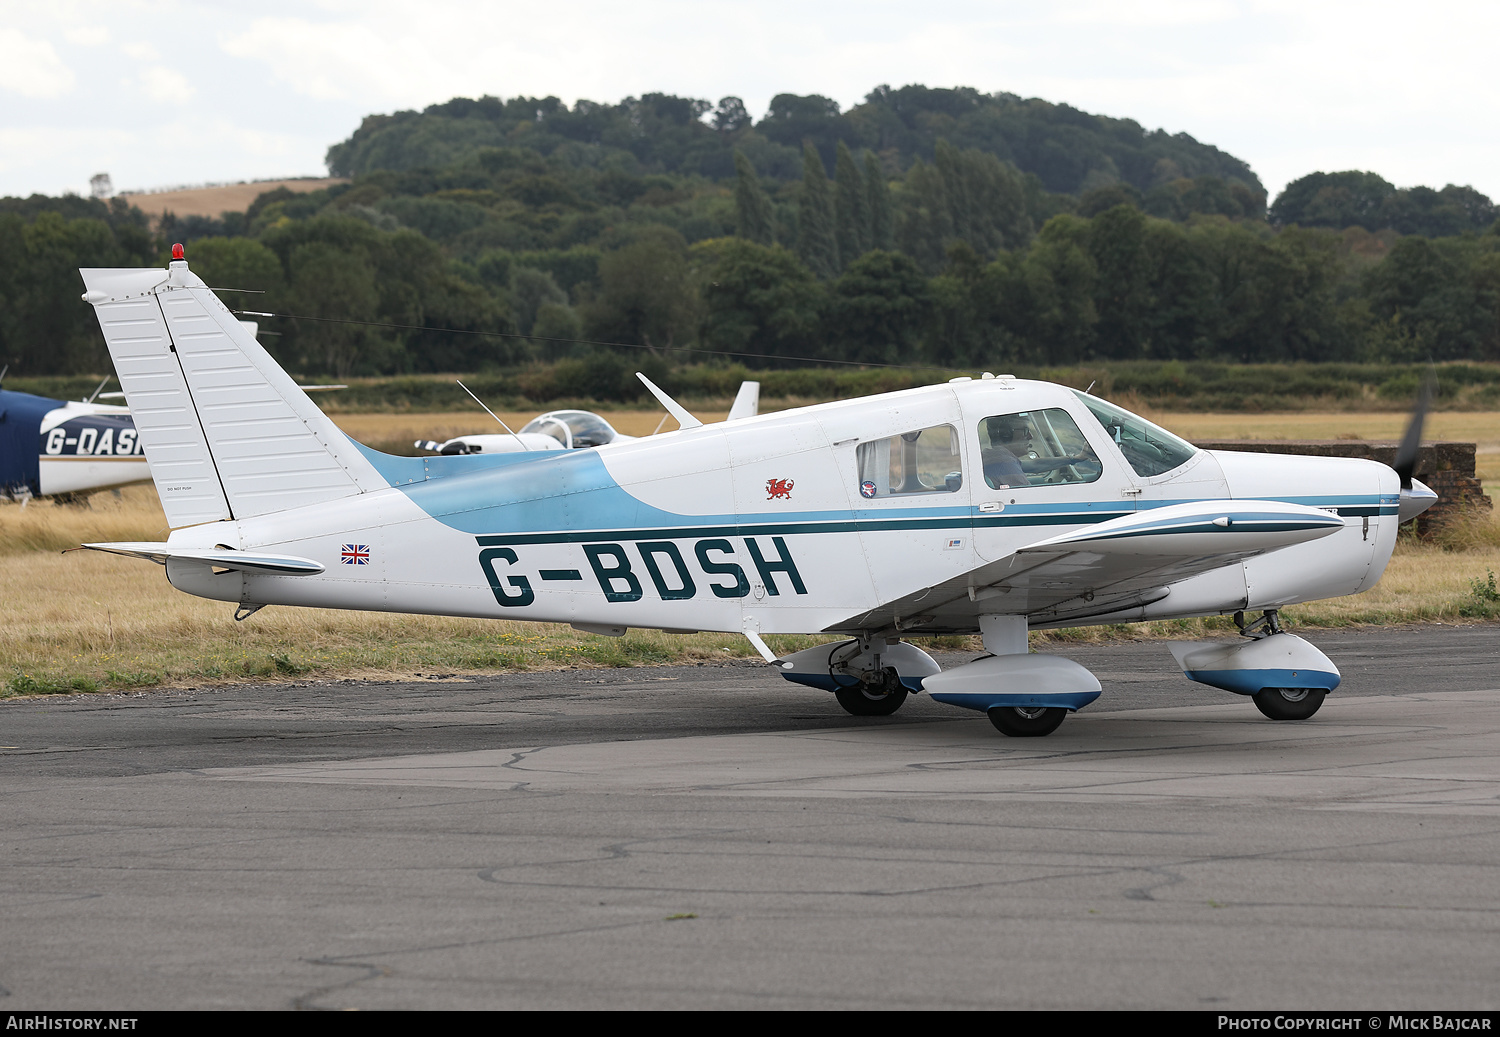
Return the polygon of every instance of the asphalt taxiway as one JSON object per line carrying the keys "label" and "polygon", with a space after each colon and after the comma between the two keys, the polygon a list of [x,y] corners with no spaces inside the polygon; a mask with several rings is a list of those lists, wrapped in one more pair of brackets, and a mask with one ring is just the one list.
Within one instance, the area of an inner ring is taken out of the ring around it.
{"label": "asphalt taxiway", "polygon": [[1500,626],[1312,633],[1346,678],[1312,722],[1271,723],[1246,700],[1185,682],[1160,643],[1068,647],[1064,652],[1098,674],[1106,694],[1046,739],[1005,739],[980,717],[914,697],[894,718],[854,721],[831,700],[756,665],[563,672],[401,684],[309,683],[0,701],[0,1009],[300,1008],[927,1008],[1494,1009],[1500,993]]}

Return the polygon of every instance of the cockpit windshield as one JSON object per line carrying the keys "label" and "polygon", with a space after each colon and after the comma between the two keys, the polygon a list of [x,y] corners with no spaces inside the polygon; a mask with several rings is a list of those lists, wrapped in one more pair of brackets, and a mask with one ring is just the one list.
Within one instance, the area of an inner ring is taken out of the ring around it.
{"label": "cockpit windshield", "polygon": [[520,431],[524,433],[542,433],[557,440],[566,448],[595,447],[611,443],[617,436],[616,430],[600,416],[591,412],[576,410],[562,410],[544,414],[525,425]]}
{"label": "cockpit windshield", "polygon": [[1141,417],[1085,393],[1073,390],[1110,435],[1133,470],[1142,477],[1156,476],[1174,470],[1189,461],[1199,449]]}

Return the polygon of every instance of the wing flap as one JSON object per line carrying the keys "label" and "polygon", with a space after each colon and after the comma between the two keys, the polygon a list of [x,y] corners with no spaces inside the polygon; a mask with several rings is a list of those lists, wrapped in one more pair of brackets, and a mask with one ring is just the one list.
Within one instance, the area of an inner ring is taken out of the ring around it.
{"label": "wing flap", "polygon": [[832,631],[887,629],[935,633],[974,630],[980,614],[1026,614],[1035,624],[1103,616],[1154,602],[1168,595],[1173,584],[1264,553],[1327,536],[1344,527],[1342,518],[1321,510],[1283,502],[1219,500],[1174,505],[1122,517],[1063,533],[1020,549],[1005,559],[983,564],[962,575],[906,595],[825,629]]}

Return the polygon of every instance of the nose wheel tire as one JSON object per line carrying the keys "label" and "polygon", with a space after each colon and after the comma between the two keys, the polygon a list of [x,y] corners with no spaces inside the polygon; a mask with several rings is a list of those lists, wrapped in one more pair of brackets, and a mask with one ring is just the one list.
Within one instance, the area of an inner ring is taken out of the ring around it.
{"label": "nose wheel tire", "polygon": [[884,685],[857,684],[846,688],[842,687],[835,690],[835,695],[841,707],[848,713],[855,716],[887,716],[896,712],[908,697],[908,690],[897,682],[890,682]]}
{"label": "nose wheel tire", "polygon": [[1014,707],[996,706],[988,710],[987,714],[993,726],[1003,734],[1012,737],[1038,737],[1047,735],[1056,730],[1067,716],[1068,710],[1058,707]]}
{"label": "nose wheel tire", "polygon": [[1253,696],[1255,704],[1261,713],[1272,720],[1304,720],[1313,716],[1322,705],[1327,693],[1321,689],[1264,688]]}

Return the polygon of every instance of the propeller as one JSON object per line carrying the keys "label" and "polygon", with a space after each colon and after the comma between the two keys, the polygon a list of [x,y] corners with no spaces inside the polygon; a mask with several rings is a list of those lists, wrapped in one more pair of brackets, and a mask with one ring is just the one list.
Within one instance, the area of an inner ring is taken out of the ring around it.
{"label": "propeller", "polygon": [[1419,457],[1421,438],[1426,415],[1434,391],[1434,376],[1430,370],[1420,388],[1416,405],[1404,436],[1398,447],[1392,466],[1398,475],[1401,488],[1397,522],[1404,525],[1438,502],[1438,496],[1433,490],[1414,478],[1414,473]]}
{"label": "propeller", "polygon": [[1419,456],[1421,437],[1427,411],[1430,405],[1433,388],[1433,377],[1430,371],[1421,386],[1416,405],[1404,436],[1397,450],[1392,468],[1399,474],[1401,489],[1410,490],[1415,469]]}

